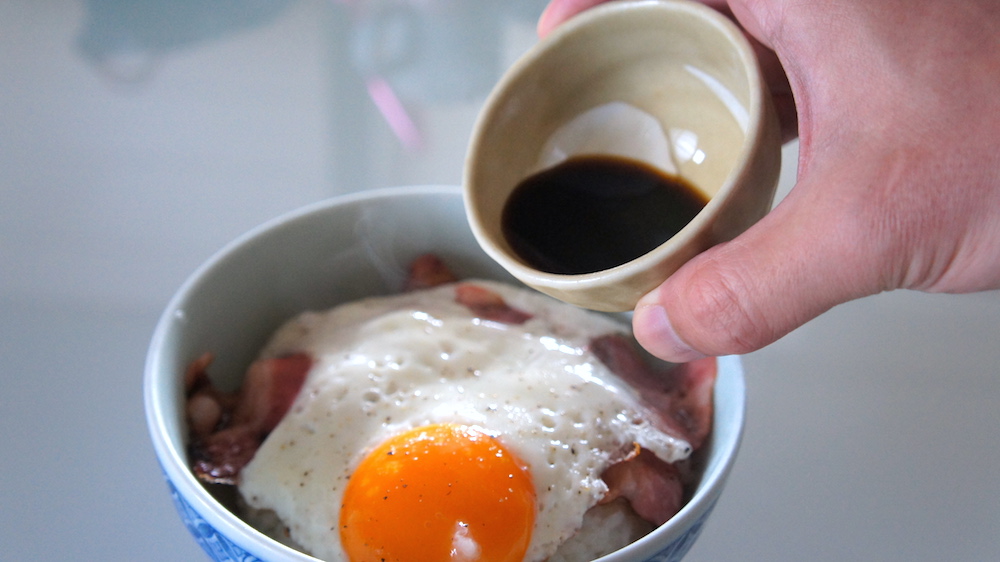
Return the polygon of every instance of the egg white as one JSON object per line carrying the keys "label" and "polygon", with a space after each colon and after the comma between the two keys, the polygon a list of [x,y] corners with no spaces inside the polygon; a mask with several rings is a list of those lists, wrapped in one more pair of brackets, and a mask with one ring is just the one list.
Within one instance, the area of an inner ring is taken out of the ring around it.
{"label": "egg white", "polygon": [[579,528],[585,514],[608,490],[599,476],[608,465],[622,458],[636,442],[670,463],[688,456],[690,444],[660,432],[647,421],[652,418],[628,387],[585,349],[592,337],[626,329],[607,317],[572,307],[536,293],[488,281],[475,282],[501,294],[510,305],[534,315],[524,325],[509,325],[476,318],[466,307],[455,302],[453,286],[353,302],[324,312],[306,312],[280,328],[262,354],[265,358],[297,350],[311,353],[316,361],[295,404],[242,471],[240,491],[251,507],[273,510],[288,527],[292,539],[315,556],[328,561],[344,560],[337,534],[342,492],[354,467],[369,449],[396,433],[432,423],[456,423],[476,426],[496,437],[528,465],[537,493],[537,519],[525,561],[544,561]]}

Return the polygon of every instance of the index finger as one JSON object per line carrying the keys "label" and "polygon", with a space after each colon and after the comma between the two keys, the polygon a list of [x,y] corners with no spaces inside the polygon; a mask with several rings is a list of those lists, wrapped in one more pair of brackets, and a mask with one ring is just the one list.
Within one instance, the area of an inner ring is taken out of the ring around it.
{"label": "index finger", "polygon": [[[551,0],[538,20],[537,31],[539,36],[544,37],[556,27],[573,16],[592,7],[611,0]],[[726,0],[699,0],[703,3],[727,15],[733,17]]]}
{"label": "index finger", "polygon": [[560,24],[577,14],[599,4],[609,1],[610,0],[551,0],[543,12],[538,21],[537,30],[539,36],[544,37]]}

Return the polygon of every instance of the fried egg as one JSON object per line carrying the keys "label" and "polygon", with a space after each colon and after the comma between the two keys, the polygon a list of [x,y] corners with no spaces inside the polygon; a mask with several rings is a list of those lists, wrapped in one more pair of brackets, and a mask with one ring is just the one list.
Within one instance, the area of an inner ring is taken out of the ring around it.
{"label": "fried egg", "polygon": [[329,561],[392,560],[400,553],[419,553],[423,560],[543,561],[551,557],[580,527],[586,514],[608,490],[600,475],[608,466],[624,458],[637,445],[672,463],[690,455],[690,444],[656,429],[650,421],[653,417],[631,389],[587,350],[591,338],[627,329],[611,318],[572,307],[531,291],[489,281],[475,281],[533,317],[519,325],[481,319],[455,300],[455,285],[348,303],[327,311],[304,313],[280,328],[261,354],[266,358],[302,350],[314,356],[314,364],[295,403],[242,472],[239,490],[252,509],[274,510],[296,543],[318,558]]}

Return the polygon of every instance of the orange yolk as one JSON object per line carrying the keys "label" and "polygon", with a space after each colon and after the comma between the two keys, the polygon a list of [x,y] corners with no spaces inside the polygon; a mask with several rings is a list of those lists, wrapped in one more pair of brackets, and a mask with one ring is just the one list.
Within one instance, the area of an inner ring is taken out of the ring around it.
{"label": "orange yolk", "polygon": [[471,427],[448,424],[438,424],[417,428],[390,438],[366,456],[353,473],[345,490],[340,515],[340,540],[350,562],[440,562],[444,561],[521,562],[529,544],[535,516],[535,490],[525,465],[492,437]]}

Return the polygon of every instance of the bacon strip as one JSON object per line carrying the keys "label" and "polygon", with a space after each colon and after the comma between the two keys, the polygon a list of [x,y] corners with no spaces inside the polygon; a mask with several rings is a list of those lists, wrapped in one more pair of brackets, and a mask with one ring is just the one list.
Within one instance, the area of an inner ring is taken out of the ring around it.
{"label": "bacon strip", "polygon": [[436,254],[425,254],[418,257],[410,264],[408,277],[404,285],[405,291],[411,291],[435,287],[457,281],[457,277]]}
{"label": "bacon strip", "polygon": [[189,450],[195,475],[207,483],[235,484],[241,469],[251,460],[264,439],[282,419],[296,398],[313,363],[312,358],[303,352],[280,357],[258,360],[249,368],[241,389],[235,393],[225,393],[216,388],[207,375],[207,369],[212,360],[211,354],[206,354],[191,363],[185,376],[187,403],[186,411],[192,439]]}
{"label": "bacon strip", "polygon": [[532,315],[510,306],[498,293],[481,286],[469,283],[463,283],[456,286],[456,302],[465,306],[475,315],[484,319],[508,324],[519,325],[531,319]]}
{"label": "bacon strip", "polygon": [[602,480],[609,486],[609,490],[599,503],[608,503],[620,497],[625,498],[640,517],[656,525],[661,525],[675,515],[684,504],[684,491],[680,472],[677,467],[662,460],[649,450],[637,448],[638,452],[606,469],[602,475]]}
{"label": "bacon strip", "polygon": [[665,430],[669,430],[690,443],[695,450],[701,447],[710,432],[713,412],[713,390],[717,372],[717,360],[711,357],[677,365],[668,370],[660,370],[653,367],[643,359],[636,345],[622,334],[609,334],[593,339],[590,344],[591,350],[608,368],[638,391],[641,399],[658,413]]}
{"label": "bacon strip", "polygon": [[[456,302],[465,306],[475,315],[486,320],[518,325],[530,319],[532,315],[509,306],[499,294],[484,287],[467,283],[456,285]],[[404,285],[405,291],[411,291],[431,288],[458,281],[457,277],[437,255],[429,253],[419,256],[410,264],[408,277]]]}
{"label": "bacon strip", "polygon": [[[642,357],[636,344],[621,334],[610,334],[593,339],[590,344],[591,350],[608,368],[638,391],[641,400],[656,412],[661,429],[687,441],[695,451],[703,445],[711,429],[713,410],[713,390],[717,372],[716,358],[707,358],[674,366],[670,369],[656,369]],[[639,516],[657,525],[669,520],[684,504],[683,484],[680,472],[676,465],[666,463],[649,450],[640,450],[606,469],[602,477],[610,489],[601,502],[608,502],[620,497],[626,498]]]}

